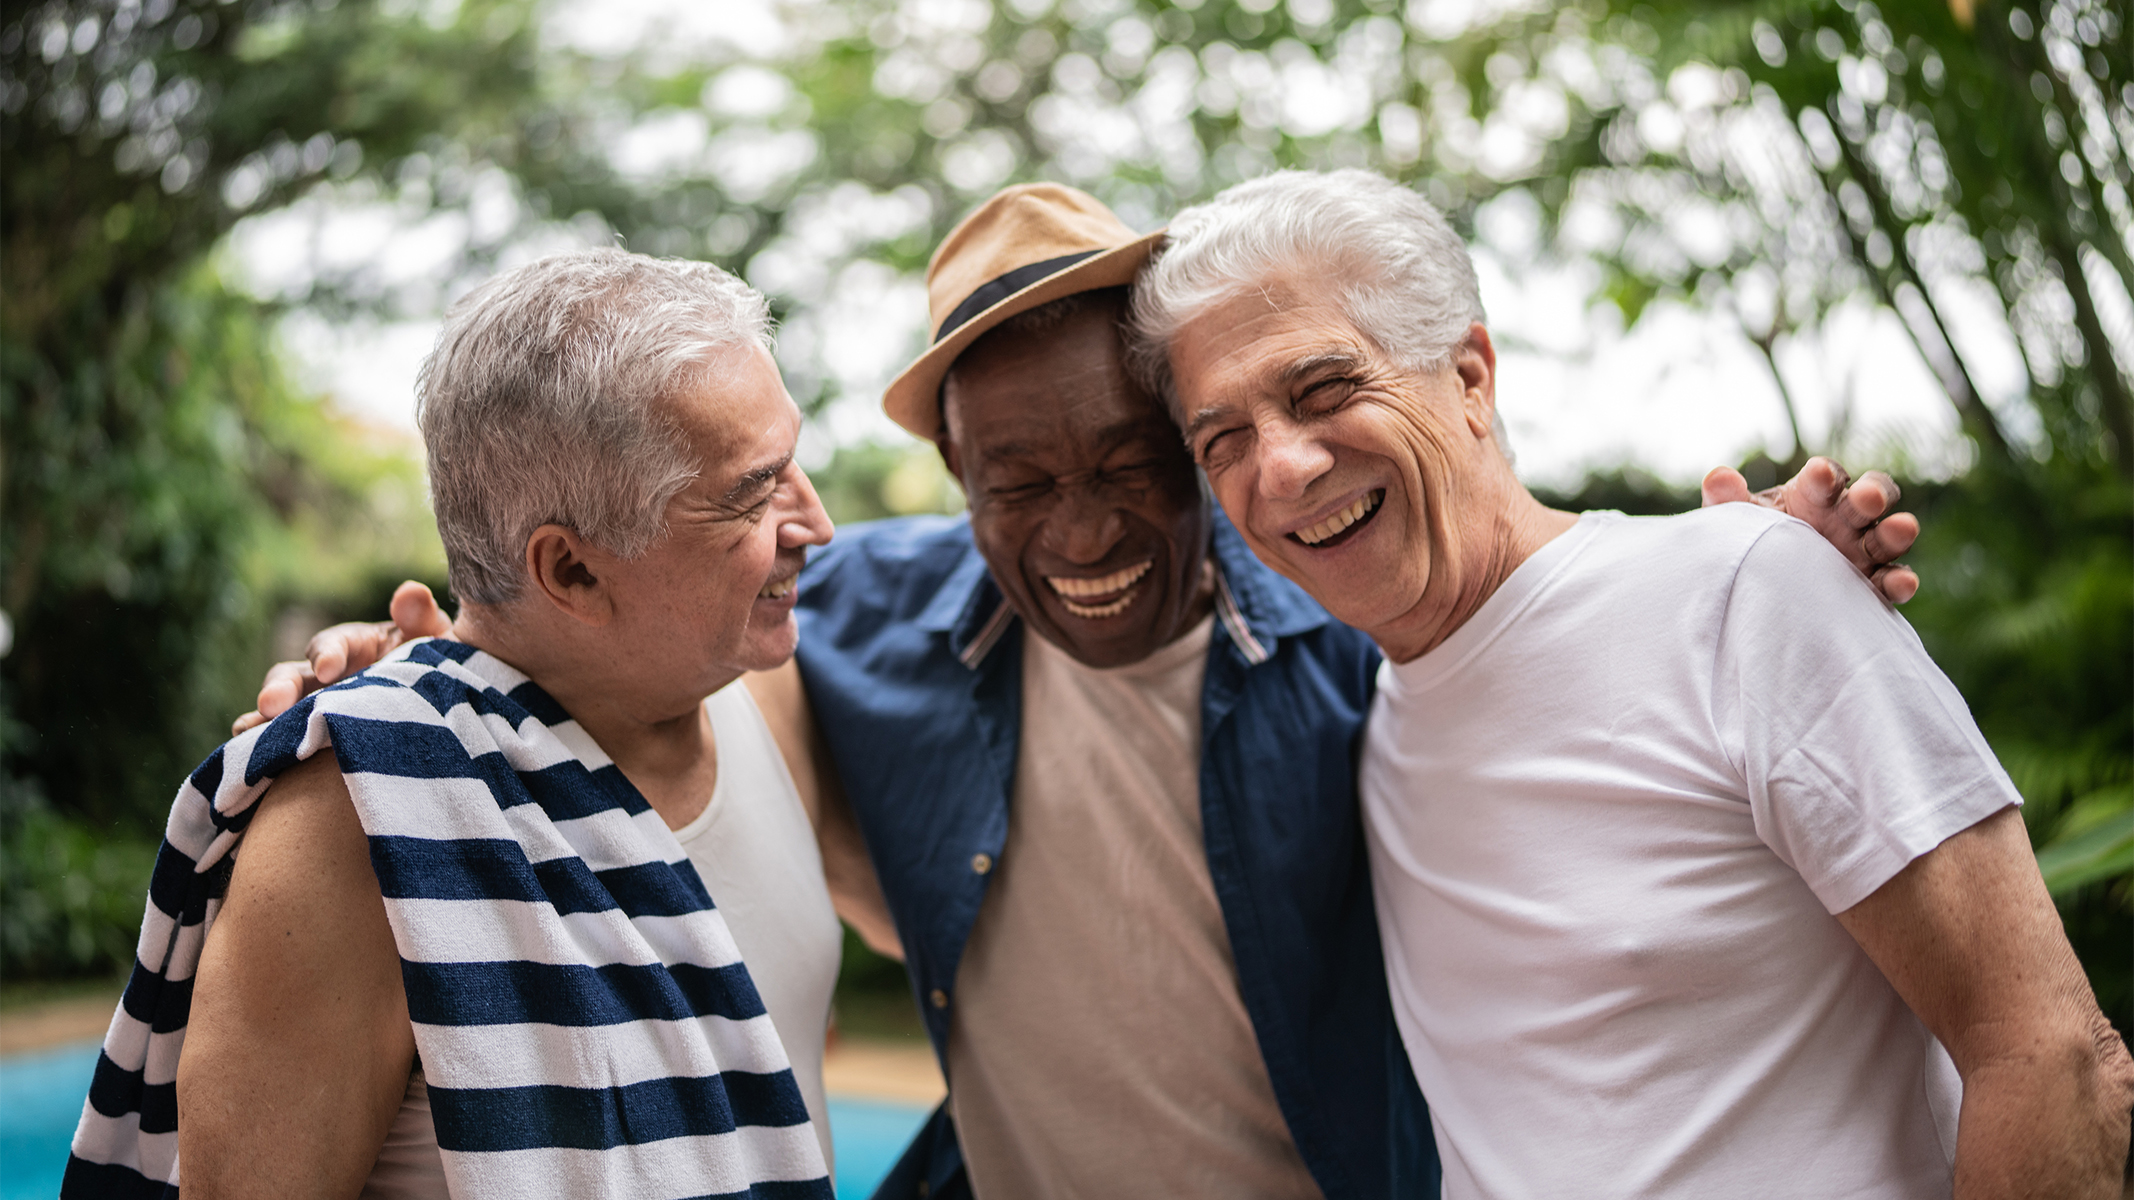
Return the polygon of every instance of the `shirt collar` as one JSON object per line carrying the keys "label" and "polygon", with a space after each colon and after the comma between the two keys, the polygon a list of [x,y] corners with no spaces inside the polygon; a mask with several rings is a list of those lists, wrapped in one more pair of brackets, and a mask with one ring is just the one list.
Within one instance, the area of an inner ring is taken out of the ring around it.
{"label": "shirt collar", "polygon": [[[1220,510],[1213,513],[1210,555],[1216,569],[1216,611],[1228,634],[1250,663],[1259,664],[1272,655],[1277,638],[1299,634],[1330,623],[1332,618],[1303,591],[1265,566],[1254,556]],[[967,668],[977,669],[1015,621],[1016,614],[986,568],[984,560],[973,544],[916,619],[920,629],[949,634],[951,648]]]}
{"label": "shirt collar", "polygon": [[1274,638],[1301,634],[1331,623],[1334,619],[1302,590],[1261,562],[1251,551],[1220,509],[1214,513],[1211,553],[1218,570],[1218,613],[1222,613],[1224,591],[1228,592],[1240,624],[1232,626],[1229,617],[1224,618],[1231,635],[1256,663],[1249,645],[1256,640],[1271,655]]}

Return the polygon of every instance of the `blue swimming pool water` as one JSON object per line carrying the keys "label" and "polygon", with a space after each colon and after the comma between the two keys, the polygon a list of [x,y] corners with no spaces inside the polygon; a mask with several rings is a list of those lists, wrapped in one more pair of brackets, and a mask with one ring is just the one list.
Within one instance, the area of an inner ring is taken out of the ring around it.
{"label": "blue swimming pool water", "polygon": [[[72,1135],[86,1097],[98,1045],[90,1042],[0,1059],[0,1200],[52,1200],[57,1192]],[[927,1116],[926,1107],[887,1102],[832,1097],[828,1103],[837,1162],[836,1189],[839,1200],[865,1200]]]}
{"label": "blue swimming pool water", "polygon": [[50,1200],[56,1196],[72,1134],[88,1092],[89,1079],[97,1057],[97,1043],[90,1042],[0,1059],[0,1200]]}

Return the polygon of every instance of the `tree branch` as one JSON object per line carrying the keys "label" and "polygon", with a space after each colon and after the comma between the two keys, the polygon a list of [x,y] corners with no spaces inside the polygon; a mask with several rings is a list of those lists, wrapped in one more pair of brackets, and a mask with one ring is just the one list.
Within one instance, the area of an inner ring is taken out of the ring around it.
{"label": "tree branch", "polygon": [[[1988,453],[2009,464],[2015,461],[2008,440],[1991,410],[1984,404],[1967,364],[1957,350],[1939,308],[1914,264],[1904,236],[1909,225],[1898,217],[1871,166],[1834,121],[1833,134],[1845,167],[1845,175],[1859,185],[1869,200],[1876,226],[1890,236],[1891,267],[1878,269],[1867,257],[1864,239],[1852,228],[1840,209],[1840,224],[1857,259],[1864,265],[1883,302],[1899,312],[1890,275],[1900,283],[1910,283],[1921,298],[1949,369],[1942,373],[1944,387],[1965,427]],[[1937,358],[1912,320],[1903,321],[1924,358],[1932,365]],[[1827,174],[1826,184],[1836,204],[1836,188]]]}

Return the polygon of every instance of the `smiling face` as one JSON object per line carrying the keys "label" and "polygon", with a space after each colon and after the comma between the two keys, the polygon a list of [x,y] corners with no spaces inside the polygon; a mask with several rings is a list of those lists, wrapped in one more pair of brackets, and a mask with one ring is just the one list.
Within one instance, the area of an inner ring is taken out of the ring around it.
{"label": "smiling face", "polygon": [[974,541],[1005,596],[1036,633],[1087,665],[1105,668],[1139,661],[1188,631],[1209,609],[1203,578],[1211,517],[1169,416],[1127,375],[1119,326],[1124,304],[1118,293],[1091,293],[1085,306],[1056,327],[1031,332],[1011,325],[989,332],[956,360],[945,383],[945,457],[967,492]]}
{"label": "smiling face", "polygon": [[1170,343],[1170,360],[1189,446],[1226,512],[1257,555],[1312,594],[1336,617],[1370,634],[1396,660],[1414,657],[1448,633],[1496,586],[1492,566],[1515,510],[1514,493],[1523,496],[1492,440],[1494,357],[1486,332],[1477,324],[1449,364],[1429,372],[1401,369],[1348,319],[1330,287],[1277,280],[1217,304],[1186,325]]}
{"label": "smiling face", "polygon": [[767,351],[752,345],[716,365],[706,382],[669,402],[667,409],[685,438],[699,475],[666,506],[667,531],[643,556],[602,563],[613,591],[616,651],[644,660],[646,666],[691,693],[709,694],[746,671],[774,669],[792,655],[798,633],[793,614],[806,547],[828,542],[832,526],[806,476],[792,459],[801,419]]}

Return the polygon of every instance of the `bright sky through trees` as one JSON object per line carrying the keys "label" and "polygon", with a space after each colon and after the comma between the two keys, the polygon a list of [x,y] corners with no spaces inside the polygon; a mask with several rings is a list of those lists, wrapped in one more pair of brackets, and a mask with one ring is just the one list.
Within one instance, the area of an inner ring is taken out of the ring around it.
{"label": "bright sky through trees", "polygon": [[[1782,459],[1793,451],[1791,430],[1768,367],[1731,319],[1663,300],[1629,333],[1612,304],[1587,305],[1599,273],[1593,264],[1550,257],[1531,197],[1515,191],[1486,204],[1475,216],[1483,292],[1503,358],[1500,397],[1524,474],[1532,482],[1569,487],[1591,468],[1631,463],[1678,484],[1761,448]],[[412,432],[414,377],[434,331],[452,266],[467,242],[496,236],[481,228],[485,208],[499,230],[517,220],[516,200],[500,175],[463,215],[325,195],[246,221],[233,239],[242,279],[263,296],[300,296],[320,263],[332,273],[366,263],[382,285],[428,298],[402,320],[296,311],[281,328],[301,377],[365,420]],[[1890,314],[1862,303],[1840,309],[1810,343],[1785,346],[1778,360],[1800,402],[1803,431],[1822,449],[1834,425],[1850,429],[1840,447],[1857,468],[1873,464],[1901,445],[1913,473],[1944,475],[1964,462],[1965,449],[1939,385]],[[707,108],[729,112],[776,111],[792,87],[771,65],[806,41],[791,15],[817,6],[741,0],[709,6],[678,0],[576,0],[553,9],[544,34],[556,46],[673,69],[691,61],[737,61],[704,90]],[[877,411],[879,391],[924,337],[924,293],[916,273],[854,263],[806,313],[807,346],[832,384],[829,400],[812,421],[811,456],[822,462],[836,446],[906,438]],[[611,159],[625,177],[657,176],[703,163],[709,134],[704,114],[668,109],[631,122],[612,143]],[[1308,127],[1339,125],[1347,98],[1335,87],[1302,86],[1284,100],[1284,118]],[[771,289],[834,264],[807,261],[808,231],[796,228],[798,246],[750,264],[751,281]],[[605,230],[551,224],[527,235],[501,261],[600,239]],[[2020,363],[1989,332],[1981,336],[1991,386],[2010,396],[2023,387]],[[1421,26],[1452,36],[1478,15],[1472,5],[1416,5]],[[782,147],[767,142],[723,164],[739,174],[778,170]]]}

